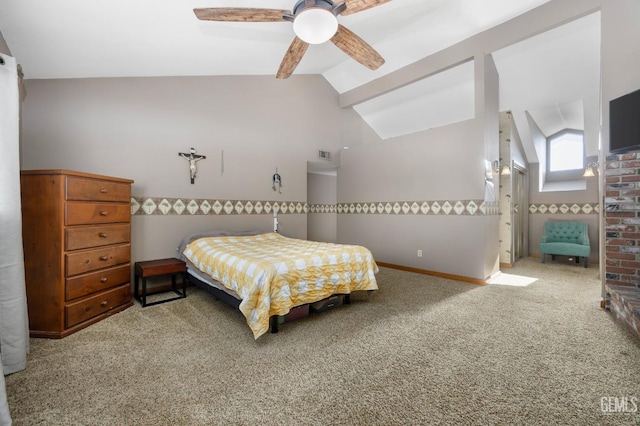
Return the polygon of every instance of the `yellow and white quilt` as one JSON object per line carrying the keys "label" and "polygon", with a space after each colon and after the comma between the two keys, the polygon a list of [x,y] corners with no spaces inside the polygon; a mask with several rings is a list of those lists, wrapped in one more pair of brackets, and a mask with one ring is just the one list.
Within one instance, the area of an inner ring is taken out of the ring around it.
{"label": "yellow and white quilt", "polygon": [[357,290],[378,290],[375,274],[379,271],[370,251],[362,246],[325,243],[288,238],[274,232],[250,236],[228,236],[200,238],[187,245],[183,253],[196,267],[238,294],[242,300],[239,307],[256,339],[269,330],[269,318],[273,315],[286,315],[292,307],[321,300],[334,294],[347,294]]}

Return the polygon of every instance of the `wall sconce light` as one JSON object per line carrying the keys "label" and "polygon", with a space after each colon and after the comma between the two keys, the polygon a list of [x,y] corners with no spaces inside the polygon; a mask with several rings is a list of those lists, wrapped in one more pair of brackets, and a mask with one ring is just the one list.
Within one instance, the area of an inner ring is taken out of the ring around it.
{"label": "wall sconce light", "polygon": [[510,175],[511,171],[508,163],[507,163],[500,165],[501,161],[495,160],[493,163],[493,172],[497,174],[504,175]]}
{"label": "wall sconce light", "polygon": [[585,169],[583,176],[584,177],[594,177],[599,170],[598,169],[599,163],[597,162],[590,162]]}
{"label": "wall sconce light", "polygon": [[499,162],[497,160],[492,163],[492,162],[486,159],[484,159],[484,178],[485,182],[492,182],[493,180],[493,175],[495,172],[497,166],[495,165]]}

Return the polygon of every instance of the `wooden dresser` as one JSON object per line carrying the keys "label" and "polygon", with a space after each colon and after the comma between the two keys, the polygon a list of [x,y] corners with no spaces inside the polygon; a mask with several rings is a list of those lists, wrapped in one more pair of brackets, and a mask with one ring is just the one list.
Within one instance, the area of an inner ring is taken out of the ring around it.
{"label": "wooden dresser", "polygon": [[21,191],[26,285],[30,332],[32,337],[61,338],[131,306],[131,207],[131,180],[64,170],[33,170],[21,172]]}

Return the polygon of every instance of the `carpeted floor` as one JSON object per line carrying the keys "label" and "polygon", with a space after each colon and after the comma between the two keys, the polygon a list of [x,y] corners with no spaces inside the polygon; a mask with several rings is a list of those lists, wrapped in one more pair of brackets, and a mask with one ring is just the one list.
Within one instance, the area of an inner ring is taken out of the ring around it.
{"label": "carpeted floor", "polygon": [[[600,307],[600,287],[596,266],[586,269],[571,263],[541,263],[534,259],[524,259],[506,273],[513,276],[513,286],[503,280],[495,285],[479,286],[384,268],[377,274],[380,290],[373,295],[354,295],[352,304],[282,325],[278,334],[268,334],[255,341],[241,314],[202,291],[191,289],[188,298],[142,309],[139,304],[62,340],[32,339],[27,370],[6,377],[10,409],[16,425],[290,425],[543,424],[640,424],[640,405],[640,343]],[[627,400],[626,410],[611,408]]]}

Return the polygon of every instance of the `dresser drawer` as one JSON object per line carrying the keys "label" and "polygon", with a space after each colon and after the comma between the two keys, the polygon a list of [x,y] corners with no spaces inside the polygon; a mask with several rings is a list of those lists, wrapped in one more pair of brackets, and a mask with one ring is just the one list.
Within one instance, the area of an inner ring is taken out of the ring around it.
{"label": "dresser drawer", "polygon": [[67,277],[118,265],[130,262],[130,244],[121,245],[106,247],[101,249],[87,250],[65,254],[65,264]]}
{"label": "dresser drawer", "polygon": [[75,177],[67,177],[66,186],[66,200],[106,201],[125,202],[130,203],[131,199],[131,185],[128,183],[121,183],[99,180]]}
{"label": "dresser drawer", "polygon": [[131,216],[131,209],[130,204],[106,203],[94,203],[70,202],[66,204],[66,210],[65,225],[72,225],[95,224],[107,223],[130,222]]}
{"label": "dresser drawer", "polygon": [[75,299],[129,282],[131,277],[131,268],[129,262],[125,265],[119,266],[66,279],[65,292],[65,300],[69,301]]}
{"label": "dresser drawer", "polygon": [[114,244],[130,242],[130,224],[123,225],[106,225],[89,227],[71,228],[65,229],[65,249],[68,251],[86,248],[96,247]]}
{"label": "dresser drawer", "polygon": [[106,312],[112,309],[129,302],[131,299],[131,291],[129,283],[119,287],[96,295],[65,306],[65,317],[66,327],[71,327],[84,321]]}

